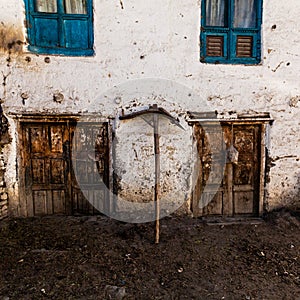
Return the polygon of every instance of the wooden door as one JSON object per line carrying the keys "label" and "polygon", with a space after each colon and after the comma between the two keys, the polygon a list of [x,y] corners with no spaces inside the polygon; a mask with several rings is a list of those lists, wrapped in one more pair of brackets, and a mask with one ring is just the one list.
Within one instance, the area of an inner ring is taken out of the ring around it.
{"label": "wooden door", "polygon": [[[258,216],[259,212],[260,168],[260,125],[242,125],[222,124],[222,130],[216,130],[214,126],[206,126],[206,131],[199,125],[194,125],[194,133],[196,140],[199,159],[197,166],[198,174],[192,197],[192,209],[195,216],[216,216],[220,217],[231,216]],[[238,152],[238,161],[234,163],[227,160],[225,166],[222,163],[222,152],[228,150],[231,143]],[[212,168],[217,169],[217,172],[223,172],[223,179],[220,181],[218,177],[215,183],[213,178],[209,178],[215,172]],[[213,165],[211,155],[215,156]],[[218,158],[218,150],[221,156]]]}
{"label": "wooden door", "polygon": [[96,214],[100,211],[105,212],[109,212],[109,157],[108,124],[104,123],[99,126],[99,123],[86,123],[82,122],[75,128],[73,128],[71,133],[73,142],[72,145],[72,178],[74,178],[72,186],[73,214]]}
{"label": "wooden door", "polygon": [[[22,210],[22,215],[29,216],[56,214],[94,214],[99,212],[88,201],[106,203],[108,195],[106,191],[106,185],[108,188],[108,172],[109,166],[108,153],[108,127],[106,123],[88,124],[84,126],[85,142],[73,136],[76,126],[75,122],[51,122],[47,122],[21,123],[21,132],[20,141],[22,146],[20,150],[21,159],[20,178],[20,199]],[[79,184],[72,167],[78,168],[82,168],[82,173],[86,178],[85,185]],[[72,149],[77,150],[78,157],[72,160]],[[81,188],[85,188],[94,195],[89,197],[87,193],[82,193]],[[96,152],[88,155],[85,151],[88,147]],[[89,159],[89,156],[94,156],[94,159]]]}
{"label": "wooden door", "polygon": [[25,193],[23,192],[27,214],[29,216],[50,214],[61,213],[65,214],[71,212],[70,191],[70,181],[69,146],[69,131],[66,124],[62,124],[24,123],[22,127],[22,137],[23,145],[21,154],[22,160],[23,181]]}
{"label": "wooden door", "polygon": [[255,215],[259,215],[259,193],[260,171],[259,167],[260,165],[260,127],[257,125],[238,125],[233,127],[233,134],[234,146],[238,151],[239,155],[237,164],[232,164],[232,182],[233,204],[233,214],[236,215],[242,214]]}
{"label": "wooden door", "polygon": [[205,130],[200,126],[195,125],[194,130],[197,145],[198,159],[196,167],[197,173],[196,175],[197,181],[194,186],[192,208],[195,216],[210,215],[223,215],[224,204],[228,203],[226,198],[228,194],[226,191],[226,187],[223,183],[222,176],[224,172],[224,154],[225,148],[223,131],[220,130],[219,126],[217,126],[211,125],[206,126]]}

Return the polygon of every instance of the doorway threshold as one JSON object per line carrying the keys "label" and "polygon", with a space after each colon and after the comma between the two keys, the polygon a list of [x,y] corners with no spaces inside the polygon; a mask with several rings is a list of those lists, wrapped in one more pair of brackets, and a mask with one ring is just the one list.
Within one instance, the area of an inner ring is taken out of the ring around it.
{"label": "doorway threshold", "polygon": [[265,221],[261,218],[257,217],[202,217],[202,222],[209,226],[217,226],[236,225],[258,225],[263,223]]}

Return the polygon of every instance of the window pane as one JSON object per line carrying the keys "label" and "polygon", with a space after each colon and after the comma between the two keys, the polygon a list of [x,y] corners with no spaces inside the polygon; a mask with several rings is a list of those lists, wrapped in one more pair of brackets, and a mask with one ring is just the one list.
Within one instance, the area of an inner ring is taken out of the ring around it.
{"label": "window pane", "polygon": [[225,26],[225,0],[207,0],[206,3],[206,26]]}
{"label": "window pane", "polygon": [[35,32],[35,36],[36,44],[37,46],[46,47],[57,47],[59,43],[58,29],[59,27],[58,21],[57,19],[43,18],[35,18],[35,23],[34,21],[36,31]]}
{"label": "window pane", "polygon": [[56,13],[57,11],[57,1],[55,0],[36,0],[35,5],[35,10],[38,12],[52,13]]}
{"label": "window pane", "polygon": [[256,27],[256,9],[255,0],[235,0],[234,13],[234,27],[237,28],[251,28]]}
{"label": "window pane", "polygon": [[85,14],[87,13],[86,8],[86,0],[65,0],[65,9],[67,14]]}
{"label": "window pane", "polygon": [[77,48],[86,49],[89,47],[88,36],[88,22],[85,20],[64,20],[65,41],[67,49],[68,48]]}

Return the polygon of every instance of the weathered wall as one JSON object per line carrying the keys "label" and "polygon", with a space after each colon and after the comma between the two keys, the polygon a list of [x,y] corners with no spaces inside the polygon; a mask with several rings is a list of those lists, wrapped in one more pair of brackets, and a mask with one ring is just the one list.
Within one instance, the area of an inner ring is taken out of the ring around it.
{"label": "weathered wall", "polygon": [[6,165],[5,158],[1,149],[0,158],[0,219],[1,219],[7,216],[8,212],[8,194],[6,189],[5,178],[4,174],[5,174],[6,169]]}
{"label": "weathered wall", "polygon": [[[207,65],[199,62],[199,38],[200,0],[174,1],[160,1],[114,0],[94,1],[95,56],[83,58],[36,55],[26,51],[26,35],[24,27],[24,6],[22,0],[0,0],[1,19],[0,30],[0,76],[1,80],[0,95],[6,114],[27,112],[42,113],[76,113],[84,111],[98,111],[104,116],[115,116],[122,106],[130,105],[130,97],[123,98],[122,93],[118,94],[118,100],[104,97],[107,90],[133,79],[162,78],[174,81],[191,89],[199,97],[164,99],[153,90],[153,99],[140,97],[139,102],[140,106],[156,103],[166,108],[175,115],[189,110],[196,111],[203,111],[203,103],[208,103],[212,109],[221,112],[232,110],[239,112],[250,111],[269,111],[275,121],[269,131],[268,147],[270,168],[266,200],[270,209],[278,206],[296,202],[299,194],[299,141],[300,137],[298,116],[299,112],[300,89],[297,78],[300,70],[299,41],[300,22],[298,16],[300,2],[296,0],[287,1],[283,10],[281,0],[264,1],[263,14],[262,47],[262,64],[257,66],[227,65]],[[181,160],[184,167],[189,162],[190,154],[182,145],[189,145],[192,150],[191,128],[187,128],[185,138],[173,141],[177,163]],[[17,178],[13,173],[15,169],[17,138],[4,154],[10,162],[10,170],[7,174],[6,183],[13,192]],[[120,157],[125,148],[134,152],[134,144],[130,137],[123,136],[122,125],[119,127],[121,146],[117,147],[119,166],[128,168],[127,159]],[[139,173],[137,164],[131,174],[124,175],[123,187],[131,180],[140,182],[144,173]],[[174,177],[172,185],[181,187],[187,195],[189,190],[184,182],[186,172]],[[165,140],[161,146],[166,150],[170,140]],[[145,163],[146,173],[150,173],[150,163]],[[130,164],[134,165],[136,156],[131,156]],[[169,169],[174,173],[176,168],[175,163]]]}
{"label": "weathered wall", "polygon": [[8,153],[11,141],[11,140],[8,127],[9,123],[6,117],[2,115],[1,117],[1,121],[2,127],[0,131],[0,137],[1,135],[0,144],[0,220],[8,215],[8,208],[9,204],[8,199],[8,190],[6,180],[6,176],[8,173],[10,168],[11,170],[12,170],[14,175],[16,173],[14,169],[9,167],[8,164],[8,157],[7,153]]}
{"label": "weathered wall", "polygon": [[[155,182],[155,158],[153,146],[154,142],[153,128],[140,118],[136,118],[120,123],[117,130],[118,136],[116,146],[117,151],[116,160],[116,164],[118,168],[117,174],[120,181],[119,185],[119,197],[123,200],[131,202],[149,202],[153,201],[153,193]],[[171,124],[169,119],[159,118],[159,135],[160,152],[157,156],[160,162],[160,198],[163,213],[173,212],[184,204],[185,201],[189,199],[190,187],[190,180],[192,161],[191,137],[186,131]],[[150,120],[154,116],[147,116]]]}

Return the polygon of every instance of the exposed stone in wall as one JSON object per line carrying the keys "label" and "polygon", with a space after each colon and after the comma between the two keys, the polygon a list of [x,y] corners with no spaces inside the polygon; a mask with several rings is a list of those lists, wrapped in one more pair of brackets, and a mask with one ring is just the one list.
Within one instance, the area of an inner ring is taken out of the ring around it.
{"label": "exposed stone in wall", "polygon": [[1,148],[0,157],[0,219],[2,219],[7,216],[8,212],[8,194],[6,190],[5,177],[4,178],[6,168],[5,159],[3,155],[2,149]]}
{"label": "exposed stone in wall", "polygon": [[2,115],[2,110],[0,105],[0,117],[2,118],[1,122],[0,133],[0,219],[7,217],[8,213],[8,194],[5,180],[6,164],[6,158],[3,152],[3,147],[10,142],[10,139],[8,133],[8,122],[5,116]]}
{"label": "exposed stone in wall", "polygon": [[289,105],[290,107],[294,107],[296,108],[298,104],[299,100],[300,102],[300,97],[298,94],[297,96],[291,97],[289,101]]}

